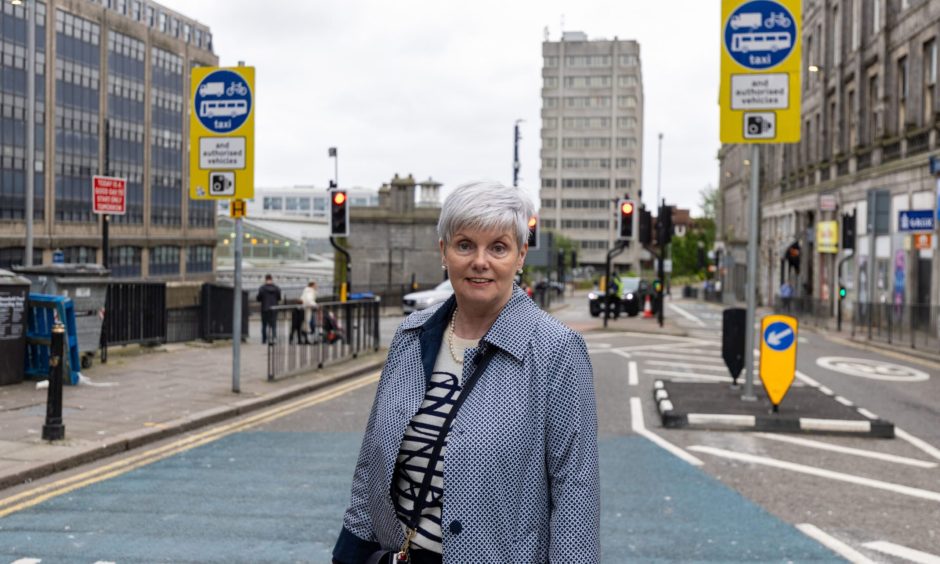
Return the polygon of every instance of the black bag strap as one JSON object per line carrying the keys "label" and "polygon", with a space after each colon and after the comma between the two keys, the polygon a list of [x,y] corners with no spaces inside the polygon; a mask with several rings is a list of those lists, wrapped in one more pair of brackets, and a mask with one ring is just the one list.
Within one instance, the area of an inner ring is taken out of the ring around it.
{"label": "black bag strap", "polygon": [[[484,344],[484,350],[482,356],[476,363],[475,370],[464,383],[460,393],[441,427],[441,431],[436,440],[430,456],[430,464],[435,464],[445,443],[450,430],[450,426],[463,403],[479,378],[485,370],[496,351],[496,347]],[[409,529],[416,530],[426,503],[426,499],[434,473],[434,469],[429,467],[422,482],[418,497],[414,503],[408,526]]]}

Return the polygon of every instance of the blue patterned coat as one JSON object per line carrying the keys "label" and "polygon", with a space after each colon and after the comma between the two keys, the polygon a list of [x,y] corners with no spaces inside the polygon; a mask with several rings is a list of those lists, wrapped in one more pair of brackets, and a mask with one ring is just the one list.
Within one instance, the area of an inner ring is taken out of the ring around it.
{"label": "blue patterned coat", "polygon": [[[544,312],[517,286],[509,301],[481,342],[481,346],[466,352],[463,379],[471,374],[482,346],[496,346],[496,353],[456,416],[449,433],[445,458],[442,522],[444,562],[452,564],[483,563],[599,563],[599,490],[596,404],[591,365],[583,338]],[[412,314],[401,325],[393,339],[371,411],[353,479],[351,499],[333,555],[341,563],[358,564],[379,548],[398,549],[405,540],[390,497],[395,463],[406,427],[420,406],[455,302],[454,297],[439,306]]]}

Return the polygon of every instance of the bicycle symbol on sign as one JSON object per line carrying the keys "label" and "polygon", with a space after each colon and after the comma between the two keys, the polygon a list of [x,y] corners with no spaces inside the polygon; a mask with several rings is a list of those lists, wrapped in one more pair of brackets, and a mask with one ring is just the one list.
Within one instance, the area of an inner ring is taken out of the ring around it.
{"label": "bicycle symbol on sign", "polygon": [[771,28],[775,26],[782,28],[788,28],[792,25],[792,21],[784,12],[771,12],[770,16],[764,21],[764,28]]}
{"label": "bicycle symbol on sign", "polygon": [[241,82],[231,82],[226,91],[226,95],[230,97],[236,94],[240,96],[245,96],[248,92],[247,88],[245,84]]}

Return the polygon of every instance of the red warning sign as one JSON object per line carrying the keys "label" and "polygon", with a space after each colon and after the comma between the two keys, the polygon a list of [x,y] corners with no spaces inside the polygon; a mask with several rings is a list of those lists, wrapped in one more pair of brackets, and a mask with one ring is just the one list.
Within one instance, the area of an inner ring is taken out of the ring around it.
{"label": "red warning sign", "polygon": [[122,178],[99,176],[93,176],[93,211],[97,214],[124,215],[126,211],[126,179]]}

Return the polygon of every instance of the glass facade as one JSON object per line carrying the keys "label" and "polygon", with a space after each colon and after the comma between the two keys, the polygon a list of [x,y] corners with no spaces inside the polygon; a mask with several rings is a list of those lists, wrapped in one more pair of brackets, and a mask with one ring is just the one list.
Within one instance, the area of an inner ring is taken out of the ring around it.
{"label": "glass facade", "polygon": [[113,221],[118,224],[142,224],[144,220],[145,92],[145,44],[140,40],[115,32],[110,32],[108,36],[108,106],[106,126],[106,156],[105,171],[107,175],[126,178],[126,214],[113,216]]}
{"label": "glass facade", "polygon": [[180,248],[176,246],[158,246],[150,249],[149,270],[150,276],[177,276],[180,272]]}
{"label": "glass facade", "polygon": [[213,247],[208,245],[197,245],[188,247],[187,254],[187,265],[186,267],[187,273],[203,273],[212,272],[213,268]]}
{"label": "glass facade", "polygon": [[[8,2],[1,2],[0,7],[0,220],[23,220],[25,216],[26,153],[25,148],[26,123],[26,62],[27,26],[25,6],[14,6]],[[34,219],[41,221],[44,217],[45,197],[43,168],[45,148],[45,22],[46,7],[45,3],[37,2],[35,40],[37,45],[35,88],[35,150],[36,167],[34,171]]]}
{"label": "glass facade", "polygon": [[126,278],[141,277],[142,247],[130,246],[111,247],[109,264],[111,271],[111,276],[115,278]]}
{"label": "glass facade", "polygon": [[96,23],[56,9],[56,103],[55,119],[56,143],[55,212],[56,220],[67,222],[95,222],[91,204],[91,190],[92,176],[98,172],[99,142],[100,26]]}
{"label": "glass facade", "polygon": [[152,81],[151,102],[151,223],[157,226],[180,226],[182,222],[182,162],[183,74],[182,60],[178,55],[153,47],[151,51]]}

